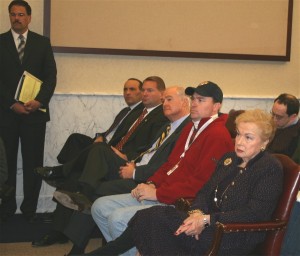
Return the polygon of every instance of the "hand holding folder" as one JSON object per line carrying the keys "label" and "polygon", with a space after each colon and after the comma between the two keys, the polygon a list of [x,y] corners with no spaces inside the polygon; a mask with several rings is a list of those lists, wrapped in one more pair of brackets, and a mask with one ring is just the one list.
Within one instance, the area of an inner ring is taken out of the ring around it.
{"label": "hand holding folder", "polygon": [[[16,91],[15,98],[18,101],[24,103],[35,99],[35,98],[39,92],[42,84],[42,81],[37,78],[25,70],[23,74],[21,77]],[[45,112],[46,112],[46,108],[41,108],[38,110]]]}

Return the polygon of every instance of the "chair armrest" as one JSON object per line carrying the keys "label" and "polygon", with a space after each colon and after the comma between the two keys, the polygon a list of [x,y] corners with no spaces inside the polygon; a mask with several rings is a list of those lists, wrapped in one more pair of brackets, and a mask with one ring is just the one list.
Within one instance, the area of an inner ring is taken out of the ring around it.
{"label": "chair armrest", "polygon": [[273,221],[262,222],[250,223],[223,223],[217,222],[216,225],[216,229],[213,242],[210,249],[207,253],[207,255],[217,255],[221,242],[224,233],[241,232],[264,232],[268,231],[281,230],[285,228],[287,224],[287,220],[275,220]]}
{"label": "chair armrest", "polygon": [[263,222],[249,223],[229,223],[225,224],[217,222],[217,226],[222,226],[219,228],[223,229],[224,234],[225,233],[238,232],[249,232],[265,231],[276,230],[280,230],[286,226],[287,222],[288,221],[280,220],[276,220],[272,221]]}

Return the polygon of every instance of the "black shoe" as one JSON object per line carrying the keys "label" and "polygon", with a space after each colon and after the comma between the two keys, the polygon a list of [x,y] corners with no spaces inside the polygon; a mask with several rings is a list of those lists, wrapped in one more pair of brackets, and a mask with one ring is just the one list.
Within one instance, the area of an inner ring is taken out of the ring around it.
{"label": "black shoe", "polygon": [[32,246],[34,247],[38,247],[51,246],[51,245],[59,243],[59,244],[63,244],[68,242],[68,238],[61,233],[59,232],[51,232],[51,233],[46,235],[39,240],[36,240],[32,242]]}
{"label": "black shoe", "polygon": [[45,180],[48,181],[53,180],[60,179],[64,178],[62,167],[63,166],[56,166],[54,167],[39,167],[35,169],[34,168],[34,172],[40,176]]}
{"label": "black shoe", "polygon": [[90,214],[90,210],[92,205],[92,202],[83,194],[79,192],[74,193],[72,192],[60,190],[56,190],[53,195],[56,200],[63,205],[68,208],[82,212],[88,214]]}

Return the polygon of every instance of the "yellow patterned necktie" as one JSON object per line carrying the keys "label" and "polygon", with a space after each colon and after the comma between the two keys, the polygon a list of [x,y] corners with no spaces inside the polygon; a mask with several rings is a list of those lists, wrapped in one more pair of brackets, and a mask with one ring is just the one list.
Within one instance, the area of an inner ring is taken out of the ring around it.
{"label": "yellow patterned necktie", "polygon": [[163,142],[168,135],[170,131],[171,127],[170,123],[163,132],[157,141],[157,142],[154,148],[151,148],[141,153],[138,157],[131,161],[136,163],[137,161],[138,160],[142,158],[145,154],[153,152],[157,150]]}

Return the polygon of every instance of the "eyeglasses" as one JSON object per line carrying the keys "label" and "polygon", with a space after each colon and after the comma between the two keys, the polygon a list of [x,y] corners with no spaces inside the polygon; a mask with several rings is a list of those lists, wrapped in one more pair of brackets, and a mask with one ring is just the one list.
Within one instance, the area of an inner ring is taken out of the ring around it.
{"label": "eyeglasses", "polygon": [[288,116],[286,116],[278,115],[271,111],[270,110],[270,114],[273,115],[271,116],[277,120],[281,120],[286,117]]}

